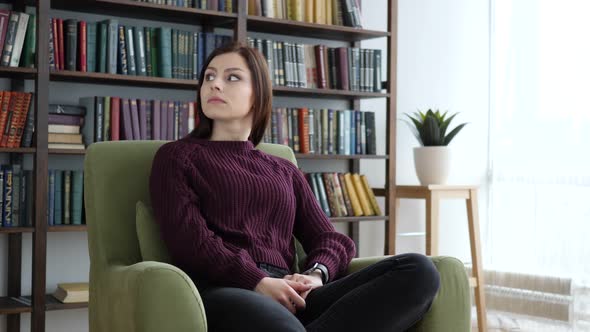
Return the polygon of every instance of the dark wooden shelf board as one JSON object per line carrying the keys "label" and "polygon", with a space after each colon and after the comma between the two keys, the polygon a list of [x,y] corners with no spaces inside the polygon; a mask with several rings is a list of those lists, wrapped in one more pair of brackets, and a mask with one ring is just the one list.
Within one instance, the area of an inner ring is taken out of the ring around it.
{"label": "dark wooden shelf board", "polygon": [[6,78],[19,79],[35,79],[37,73],[37,69],[32,68],[10,67],[0,67],[0,77]]}
{"label": "dark wooden shelf board", "polygon": [[361,216],[359,217],[330,217],[330,220],[335,223],[338,222],[357,222],[372,221],[389,220],[389,216]]}
{"label": "dark wooden shelf board", "polygon": [[[32,312],[32,308],[31,306],[20,301],[17,298],[4,296],[5,297],[0,297],[0,314],[17,314],[21,313]],[[27,302],[26,300],[23,302]]]}
{"label": "dark wooden shelf board", "polygon": [[271,33],[275,33],[279,32],[284,35],[294,35],[304,37],[326,39],[331,40],[350,41],[350,42],[390,36],[389,32],[381,31],[367,30],[349,27],[304,22],[271,18],[259,16],[247,16],[247,27],[248,31]]}
{"label": "dark wooden shelf board", "polygon": [[36,149],[34,148],[0,148],[0,153],[26,153],[30,154],[35,153]]}
{"label": "dark wooden shelf board", "polygon": [[314,154],[310,154],[296,153],[295,156],[298,159],[303,159],[326,160],[340,160],[361,159],[388,159],[388,155],[336,155]]}
{"label": "dark wooden shelf board", "polygon": [[49,149],[48,152],[49,154],[62,155],[84,155],[86,152],[86,150],[70,149]]}
{"label": "dark wooden shelf board", "polygon": [[48,226],[47,231],[50,232],[83,232],[87,231],[87,225],[83,224],[85,225],[56,225]]}
{"label": "dark wooden shelf board", "polygon": [[279,96],[295,96],[306,97],[329,98],[345,98],[349,99],[358,98],[380,98],[389,97],[390,93],[372,92],[366,92],[345,90],[309,88],[299,88],[280,86],[274,86],[273,89],[274,95]]}
{"label": "dark wooden shelf board", "polygon": [[45,298],[46,306],[45,304],[46,310],[46,311],[61,310],[77,309],[81,308],[85,308],[89,307],[87,302],[75,303],[63,303],[56,299],[50,294],[47,294]]}
{"label": "dark wooden shelf board", "polygon": [[54,71],[50,73],[50,81],[59,81],[85,83],[102,84],[109,84],[129,86],[151,87],[158,88],[181,89],[192,90],[196,90],[199,83],[195,80],[176,79],[156,77],[141,76],[125,75],[102,73],[70,71]]}
{"label": "dark wooden shelf board", "polygon": [[199,24],[228,28],[232,28],[237,20],[237,14],[224,12],[166,5],[162,5],[136,1],[124,0],[51,0],[51,8],[56,9],[90,13],[111,16],[168,22],[194,25]]}
{"label": "dark wooden shelf board", "polygon": [[34,232],[34,228],[32,227],[0,227],[0,233],[30,233]]}

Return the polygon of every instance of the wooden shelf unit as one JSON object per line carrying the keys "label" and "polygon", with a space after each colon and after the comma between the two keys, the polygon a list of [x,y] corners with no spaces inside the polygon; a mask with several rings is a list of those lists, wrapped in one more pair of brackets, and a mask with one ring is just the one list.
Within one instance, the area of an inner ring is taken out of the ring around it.
{"label": "wooden shelf unit", "polygon": [[[349,160],[349,172],[360,172],[360,159],[382,159],[385,163],[385,188],[374,189],[376,196],[385,196],[385,216],[329,218],[333,223],[348,223],[350,235],[358,245],[359,222],[385,221],[385,254],[394,254],[395,236],[394,218],[388,217],[395,214],[395,184],[396,88],[397,0],[391,0],[387,9],[387,31],[377,31],[269,18],[247,15],[247,0],[238,0],[236,13],[224,13],[212,11],[168,6],[128,0],[38,0],[37,5],[37,27],[45,27],[49,25],[52,9],[162,22],[163,26],[173,23],[200,25],[207,29],[224,28],[233,30],[235,39],[245,43],[248,32],[259,32],[348,42],[350,47],[360,47],[360,41],[375,38],[387,38],[387,57],[382,60],[387,73],[382,79],[388,82],[387,89],[380,92],[366,92],[330,89],[314,89],[273,86],[274,96],[287,96],[299,98],[332,99],[348,100],[350,109],[360,109],[360,100],[367,98],[385,98],[386,126],[385,139],[386,155],[327,155],[297,154],[297,159],[326,160]],[[0,314],[7,315],[7,331],[12,332],[20,331],[20,313],[31,313],[31,332],[45,332],[45,312],[49,310],[60,310],[86,308],[88,303],[62,304],[46,293],[47,232],[87,232],[86,225],[48,226],[46,212],[47,205],[48,161],[51,155],[85,155],[85,150],[48,149],[48,113],[50,82],[62,82],[187,90],[197,90],[198,81],[98,73],[85,73],[73,71],[50,71],[48,49],[49,29],[37,29],[37,69],[0,67],[0,78],[10,79],[18,85],[24,86],[24,80],[34,80],[34,103],[36,140],[34,148],[0,148],[0,153],[32,154],[33,158],[35,208],[33,212],[33,227],[0,228],[0,236],[9,236],[8,265],[8,296],[0,297]],[[31,233],[33,238],[32,263],[32,295],[21,296],[21,271],[22,233]],[[14,0],[13,5],[14,10],[22,10],[29,0]]]}

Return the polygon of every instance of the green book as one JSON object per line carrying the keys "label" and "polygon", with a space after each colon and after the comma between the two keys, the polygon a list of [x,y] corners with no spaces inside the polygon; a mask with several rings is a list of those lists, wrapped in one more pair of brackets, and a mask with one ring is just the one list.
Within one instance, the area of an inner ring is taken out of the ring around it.
{"label": "green book", "polygon": [[67,225],[71,224],[71,190],[72,170],[65,170],[63,176],[63,214],[63,224],[67,224]]}
{"label": "green book", "polygon": [[159,58],[158,53],[158,35],[155,28],[150,28],[151,44],[151,59],[152,73],[154,77],[160,77],[159,73],[160,73],[158,66],[159,62],[158,61]]}
{"label": "green book", "polygon": [[54,194],[54,224],[59,225],[63,224],[63,176],[64,170],[54,170],[54,176],[55,180],[54,181],[55,185]]}
{"label": "green book", "polygon": [[97,23],[91,22],[87,22],[87,52],[86,56],[87,66],[87,72],[96,72],[97,70],[96,65],[97,61],[97,48],[96,50],[97,42]]}
{"label": "green book", "polygon": [[110,96],[106,96],[104,97],[103,114],[103,127],[102,125],[103,133],[103,141],[110,141],[111,134],[110,132],[111,130],[110,125],[111,119],[110,121],[111,105],[111,98]]}
{"label": "green book", "polygon": [[151,29],[148,27],[144,27],[145,51],[145,55],[146,75],[149,76],[155,76],[153,75],[152,66],[152,56],[151,43],[152,45]]}
{"label": "green book", "polygon": [[98,49],[97,56],[97,71],[103,73],[107,73],[107,56],[108,34],[107,35],[108,27],[108,22],[99,22],[97,28],[97,35],[98,33],[97,40]]}
{"label": "green book", "polygon": [[172,32],[171,28],[165,27],[157,27],[158,41],[158,72],[160,77],[168,78],[172,78]]}
{"label": "green book", "polygon": [[76,170],[72,171],[71,186],[71,224],[78,225],[82,224],[82,215],[83,177],[83,170]]}
{"label": "green book", "polygon": [[34,14],[30,14],[25,38],[25,42],[22,56],[20,62],[21,67],[31,68],[35,68],[36,50],[36,17]]}

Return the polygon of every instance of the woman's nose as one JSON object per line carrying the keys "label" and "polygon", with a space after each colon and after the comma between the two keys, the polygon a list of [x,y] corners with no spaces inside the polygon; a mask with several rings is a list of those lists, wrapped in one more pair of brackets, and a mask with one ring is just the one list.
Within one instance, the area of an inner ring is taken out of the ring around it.
{"label": "woman's nose", "polygon": [[222,80],[216,78],[210,82],[210,86],[211,90],[216,90],[221,91],[222,89]]}

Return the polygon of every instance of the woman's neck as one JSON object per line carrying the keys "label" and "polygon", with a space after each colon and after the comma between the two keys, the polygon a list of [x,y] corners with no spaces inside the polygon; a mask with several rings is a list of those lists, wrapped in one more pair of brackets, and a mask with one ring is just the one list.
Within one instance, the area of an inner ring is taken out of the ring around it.
{"label": "woman's neck", "polygon": [[249,136],[251,132],[251,128],[242,126],[244,125],[235,126],[231,126],[219,124],[214,123],[212,132],[210,140],[217,141],[247,141]]}

